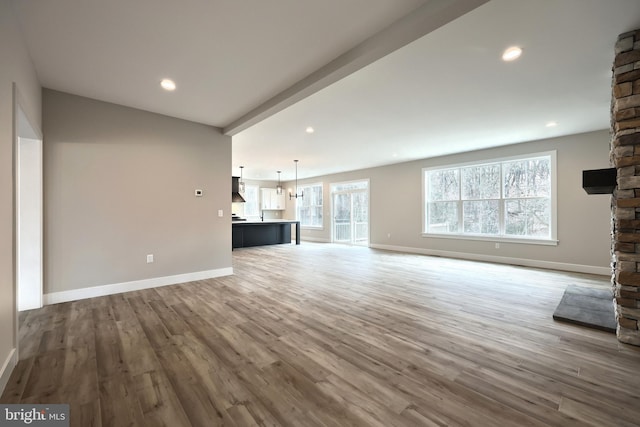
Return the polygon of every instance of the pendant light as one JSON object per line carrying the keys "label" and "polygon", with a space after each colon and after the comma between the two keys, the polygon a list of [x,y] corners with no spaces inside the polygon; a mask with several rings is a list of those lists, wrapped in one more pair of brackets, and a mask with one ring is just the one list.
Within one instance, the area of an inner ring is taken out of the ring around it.
{"label": "pendant light", "polygon": [[295,194],[290,193],[289,191],[289,196],[290,200],[293,198],[299,198],[303,199],[304,195],[302,190],[299,195],[298,192],[298,187],[297,170],[298,160],[294,160],[295,164]]}
{"label": "pendant light", "polygon": [[241,176],[239,182],[239,193],[245,193],[245,184],[243,180],[243,170],[244,166],[240,166]]}
{"label": "pendant light", "polygon": [[283,191],[282,185],[281,184],[280,177],[281,171],[277,171],[278,175],[278,184],[276,188],[276,194],[278,195],[282,195]]}

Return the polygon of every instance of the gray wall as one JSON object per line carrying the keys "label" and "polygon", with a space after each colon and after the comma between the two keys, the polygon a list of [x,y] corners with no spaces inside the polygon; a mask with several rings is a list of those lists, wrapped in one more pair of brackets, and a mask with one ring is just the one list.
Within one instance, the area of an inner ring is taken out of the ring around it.
{"label": "gray wall", "polygon": [[[82,288],[219,269],[231,268],[231,139],[213,127],[54,91],[43,90],[43,108],[45,196],[45,294]],[[204,198],[193,197],[195,188],[204,190]],[[154,254],[155,263],[146,264],[146,254]],[[221,219],[216,214],[221,208],[225,214]]]}
{"label": "gray wall", "polygon": [[17,326],[16,311],[15,272],[14,214],[15,210],[14,195],[14,178],[15,174],[14,157],[14,106],[13,86],[15,82],[19,96],[19,103],[27,115],[32,126],[39,132],[41,125],[41,101],[40,88],[34,68],[19,30],[16,25],[16,20],[10,1],[0,0],[0,207],[0,367],[4,366],[12,351],[17,345],[14,334]]}
{"label": "gray wall", "polygon": [[[500,257],[540,261],[547,267],[559,262],[562,268],[572,265],[598,267],[601,273],[610,267],[610,197],[606,195],[588,195],[581,189],[582,169],[609,168],[609,131],[599,131],[525,143],[466,153],[332,175],[301,180],[300,183],[324,182],[324,215],[325,221],[323,230],[302,229],[302,239],[325,241],[330,241],[331,237],[329,183],[362,179],[370,179],[371,214],[370,223],[371,245],[390,247],[426,253],[456,253],[472,259],[489,259],[500,261]],[[422,237],[422,168],[540,152],[557,149],[558,195],[558,245],[554,246],[508,243],[500,243],[500,248],[496,250],[494,242]],[[294,204],[289,204],[286,217],[295,218]]]}

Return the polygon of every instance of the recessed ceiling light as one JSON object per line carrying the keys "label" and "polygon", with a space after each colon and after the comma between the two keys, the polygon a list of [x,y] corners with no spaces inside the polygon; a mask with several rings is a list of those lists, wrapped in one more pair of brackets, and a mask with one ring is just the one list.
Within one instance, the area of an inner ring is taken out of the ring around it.
{"label": "recessed ceiling light", "polygon": [[306,128],[306,132],[310,134],[313,133],[315,132],[313,131],[315,131],[313,127],[309,126]]}
{"label": "recessed ceiling light", "polygon": [[176,85],[174,81],[170,79],[163,79],[160,83],[161,87],[166,90],[169,91],[173,91],[176,89]]}
{"label": "recessed ceiling light", "polygon": [[548,127],[555,127],[559,124],[558,123],[554,121],[549,121],[551,122],[547,122],[545,126]]}
{"label": "recessed ceiling light", "polygon": [[519,47],[515,46],[514,47],[510,47],[503,52],[502,59],[505,61],[512,61],[518,59],[521,55],[523,50]]}

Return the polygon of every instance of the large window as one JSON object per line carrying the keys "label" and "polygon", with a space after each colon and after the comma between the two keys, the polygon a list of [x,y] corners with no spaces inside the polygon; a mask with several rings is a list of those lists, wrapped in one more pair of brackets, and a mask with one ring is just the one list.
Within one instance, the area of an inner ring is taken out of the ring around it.
{"label": "large window", "polygon": [[425,224],[424,231],[426,235],[461,236],[473,238],[495,238],[546,243],[555,243],[555,151],[524,157],[497,160],[484,163],[468,164],[442,168],[424,168],[425,207]]}
{"label": "large window", "polygon": [[304,196],[301,200],[299,197],[296,201],[297,213],[297,217],[300,222],[301,227],[316,228],[323,228],[323,183],[308,185],[298,188],[303,192]]}

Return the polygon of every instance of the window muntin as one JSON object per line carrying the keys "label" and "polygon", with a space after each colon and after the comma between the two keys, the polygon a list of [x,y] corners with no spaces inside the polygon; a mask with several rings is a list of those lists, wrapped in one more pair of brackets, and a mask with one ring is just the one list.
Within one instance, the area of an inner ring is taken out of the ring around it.
{"label": "window muntin", "polygon": [[297,217],[300,222],[301,227],[310,228],[323,228],[323,186],[322,182],[317,184],[307,185],[300,187],[304,195],[303,199],[298,198],[296,201]]}
{"label": "window muntin", "polygon": [[550,240],[555,239],[554,186],[555,153],[543,153],[538,155],[504,160],[442,168],[424,169],[425,207],[424,234],[460,236],[476,236],[481,237]]}

